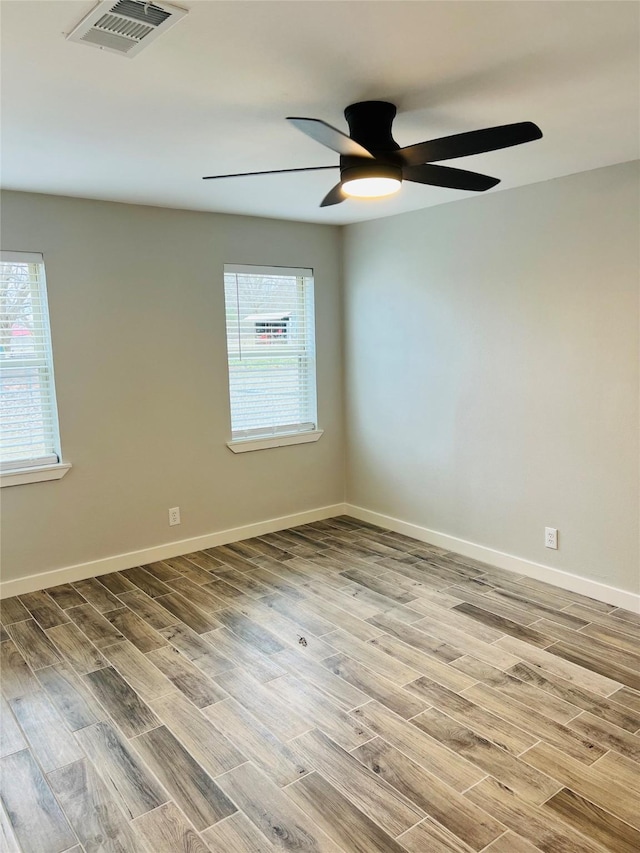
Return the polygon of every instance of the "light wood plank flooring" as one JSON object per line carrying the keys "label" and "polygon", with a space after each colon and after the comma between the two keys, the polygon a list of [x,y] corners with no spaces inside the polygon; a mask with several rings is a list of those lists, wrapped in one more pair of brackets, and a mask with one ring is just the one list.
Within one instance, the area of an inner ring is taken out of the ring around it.
{"label": "light wood plank flooring", "polygon": [[316,853],[536,853],[631,853],[640,849],[640,617],[601,602],[503,571],[344,516],[27,595],[1,602],[2,702],[0,848],[31,853],[265,853],[282,850]]}

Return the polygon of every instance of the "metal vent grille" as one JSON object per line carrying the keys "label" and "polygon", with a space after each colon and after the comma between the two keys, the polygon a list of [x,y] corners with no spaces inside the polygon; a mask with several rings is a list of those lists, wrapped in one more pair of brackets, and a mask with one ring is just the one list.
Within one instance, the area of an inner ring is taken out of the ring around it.
{"label": "metal vent grille", "polygon": [[121,0],[112,7],[113,12],[130,18],[150,24],[155,27],[163,23],[172,13],[164,9],[151,3],[139,2],[136,0]]}
{"label": "metal vent grille", "polygon": [[141,0],[119,0],[115,3],[111,0],[102,0],[74,29],[67,37],[69,41],[74,41],[131,57],[135,55],[170,27],[187,14],[186,10],[166,4],[159,5]]}
{"label": "metal vent grille", "polygon": [[108,14],[101,17],[96,24],[94,28],[120,34],[133,40],[140,40],[154,30],[154,26],[150,26],[111,14]]}

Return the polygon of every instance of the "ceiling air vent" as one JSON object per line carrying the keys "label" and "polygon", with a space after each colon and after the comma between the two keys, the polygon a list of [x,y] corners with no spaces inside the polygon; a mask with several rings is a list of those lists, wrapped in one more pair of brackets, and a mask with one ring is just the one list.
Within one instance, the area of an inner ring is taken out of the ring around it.
{"label": "ceiling air vent", "polygon": [[66,39],[131,57],[139,52],[187,14],[187,10],[166,4],[158,4],[141,0],[103,0],[75,28]]}

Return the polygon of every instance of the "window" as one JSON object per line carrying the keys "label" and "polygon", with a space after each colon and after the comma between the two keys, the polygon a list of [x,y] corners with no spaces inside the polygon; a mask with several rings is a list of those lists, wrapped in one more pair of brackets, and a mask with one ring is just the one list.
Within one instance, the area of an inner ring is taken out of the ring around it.
{"label": "window", "polygon": [[225,265],[224,276],[232,442],[228,445],[235,451],[317,440],[322,432],[317,430],[313,272],[308,269]]}
{"label": "window", "polygon": [[60,449],[43,255],[21,252],[0,252],[0,468],[3,486],[61,477],[70,466],[60,464]]}

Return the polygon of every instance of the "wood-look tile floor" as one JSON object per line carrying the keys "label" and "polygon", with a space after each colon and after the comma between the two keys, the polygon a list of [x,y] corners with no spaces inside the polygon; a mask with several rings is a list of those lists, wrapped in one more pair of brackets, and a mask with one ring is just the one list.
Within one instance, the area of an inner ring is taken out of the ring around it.
{"label": "wood-look tile floor", "polygon": [[1,847],[3,851],[98,853],[261,853],[269,851],[424,853],[596,853],[604,850],[627,853],[640,851],[640,617],[600,602],[503,571],[343,516],[242,542],[2,601]]}

